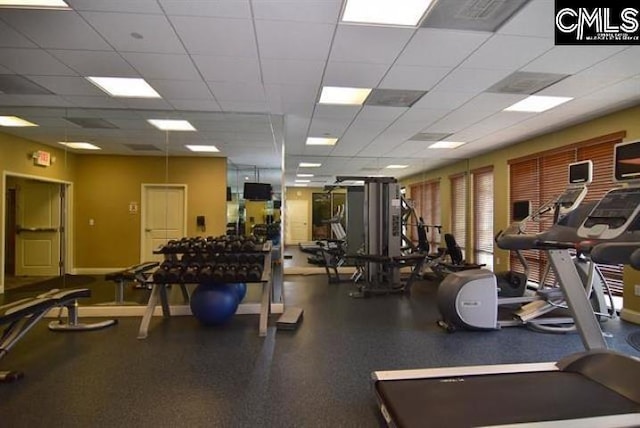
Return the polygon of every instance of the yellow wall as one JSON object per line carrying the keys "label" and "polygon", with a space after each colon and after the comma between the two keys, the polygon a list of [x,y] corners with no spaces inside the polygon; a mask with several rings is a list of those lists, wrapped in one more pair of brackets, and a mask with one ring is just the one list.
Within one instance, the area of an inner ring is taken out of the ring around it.
{"label": "yellow wall", "polygon": [[[187,236],[207,235],[224,235],[226,223],[226,158],[173,157],[169,159],[168,175],[165,174],[165,157],[78,155],[78,162],[75,191],[76,268],[122,267],[140,262],[140,211],[134,215],[129,212],[129,203],[134,202],[141,206],[141,184],[187,184]],[[204,215],[206,219],[206,233],[196,229],[196,215]],[[94,219],[94,226],[89,225],[89,219]]]}
{"label": "yellow wall", "polygon": [[[453,174],[492,165],[494,169],[494,232],[508,227],[509,189],[509,171],[507,161],[513,159],[619,131],[627,131],[625,141],[640,139],[640,106],[636,106],[532,139],[467,160],[442,168],[418,174],[403,180],[403,184],[407,185],[412,183],[440,178],[441,221],[445,230],[450,230],[451,216],[450,205],[450,183],[448,177]],[[640,296],[633,295],[633,285],[640,282],[640,272],[626,267],[624,274],[625,290],[624,288],[625,307],[640,314]],[[494,248],[494,270],[499,271],[507,270],[509,259],[507,251]],[[467,242],[471,244],[470,210],[468,209]]]}

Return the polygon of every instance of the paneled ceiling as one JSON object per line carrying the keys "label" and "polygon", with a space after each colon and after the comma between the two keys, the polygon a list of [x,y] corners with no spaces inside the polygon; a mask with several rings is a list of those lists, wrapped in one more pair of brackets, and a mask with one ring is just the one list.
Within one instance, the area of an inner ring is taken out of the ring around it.
{"label": "paneled ceiling", "polygon": [[[34,10],[0,9],[0,78],[11,82],[0,95],[0,115],[17,115],[40,125],[27,128],[1,128],[5,132],[55,146],[60,141],[88,141],[102,148],[100,154],[161,155],[166,151],[175,156],[190,154],[186,144],[215,144],[232,164],[264,169],[281,168],[283,147],[286,183],[293,186],[297,173],[313,173],[309,185],[333,184],[336,175],[392,175],[402,177],[476,155],[610,112],[640,103],[640,46],[554,46],[554,0],[531,0],[494,31],[472,31],[425,25],[414,28],[347,24],[340,22],[343,0],[67,0],[71,10]],[[406,107],[381,105],[343,106],[317,104],[323,85],[427,91],[416,103]],[[536,95],[571,96],[573,100],[542,113],[505,112],[505,108],[529,95],[495,89],[507,79],[540,75],[555,77],[556,83],[536,88]],[[161,95],[160,99],[112,98],[84,79],[88,76],[142,77]],[[152,118],[188,119],[198,131],[162,133],[145,121]],[[455,149],[428,149],[434,138],[416,134],[435,134],[466,143]],[[336,146],[306,146],[306,137],[338,137]],[[501,6],[503,0],[439,0],[453,3]],[[77,120],[89,118],[100,119],[110,127],[81,126]],[[299,162],[321,162],[322,168],[299,168]],[[387,170],[390,164],[407,165],[405,169]]]}

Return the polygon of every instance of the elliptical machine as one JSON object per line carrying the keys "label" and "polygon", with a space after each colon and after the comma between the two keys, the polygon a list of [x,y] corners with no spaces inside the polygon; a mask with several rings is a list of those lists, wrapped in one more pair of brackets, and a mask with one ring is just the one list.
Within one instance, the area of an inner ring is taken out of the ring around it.
{"label": "elliptical machine", "polygon": [[[443,280],[438,289],[437,302],[442,318],[437,324],[451,332],[459,329],[482,330],[494,330],[503,327],[525,325],[539,331],[562,333],[573,330],[573,319],[568,315],[561,288],[541,286],[534,294],[511,297],[500,297],[498,282],[496,274],[483,269],[451,273]],[[560,196],[545,204],[521,221],[513,224],[505,231],[496,235],[496,243],[501,248],[515,251],[527,273],[528,265],[519,250],[536,249],[533,240],[522,246],[522,238],[527,221],[539,221],[542,216],[553,211],[554,224],[548,231],[532,236],[538,239],[565,241],[575,240],[575,231],[589,211],[591,205],[579,207],[588,191],[587,186],[591,181],[593,167],[591,160],[569,164],[569,185]],[[604,297],[604,291],[607,287],[605,279],[594,263],[578,255],[572,259],[580,274],[585,291],[590,298],[594,311],[601,316],[612,317],[615,312],[612,304],[609,312]],[[510,237],[518,237],[518,245],[511,245]]]}

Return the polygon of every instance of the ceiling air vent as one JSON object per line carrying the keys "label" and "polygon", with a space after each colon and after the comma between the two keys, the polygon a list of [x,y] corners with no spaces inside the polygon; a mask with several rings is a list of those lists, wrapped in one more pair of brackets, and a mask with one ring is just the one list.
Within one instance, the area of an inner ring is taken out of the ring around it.
{"label": "ceiling air vent", "polygon": [[402,107],[410,107],[424,95],[427,91],[409,90],[383,89],[373,89],[367,98],[364,104],[371,106]]}
{"label": "ceiling air vent", "polygon": [[415,135],[408,140],[413,141],[433,141],[435,142],[444,140],[453,134],[449,133],[430,133],[426,132],[424,133],[419,133]]}
{"label": "ceiling air vent", "polygon": [[526,4],[528,0],[447,0],[445,1],[438,1],[422,22],[421,27],[494,32],[498,29],[516,12]]}
{"label": "ceiling air vent", "polygon": [[50,95],[54,93],[28,79],[18,75],[0,75],[0,93],[15,95]]}
{"label": "ceiling air vent", "polygon": [[117,126],[103,119],[99,118],[84,118],[66,117],[64,119],[79,126],[83,128],[94,129],[118,129]]}
{"label": "ceiling air vent", "polygon": [[153,145],[147,144],[123,144],[127,147],[133,151],[141,152],[144,151],[148,152],[153,151],[161,152],[162,150]]}
{"label": "ceiling air vent", "polygon": [[569,76],[565,74],[559,74],[532,72],[514,72],[485,91],[487,92],[498,93],[521,94],[533,94],[562,80]]}

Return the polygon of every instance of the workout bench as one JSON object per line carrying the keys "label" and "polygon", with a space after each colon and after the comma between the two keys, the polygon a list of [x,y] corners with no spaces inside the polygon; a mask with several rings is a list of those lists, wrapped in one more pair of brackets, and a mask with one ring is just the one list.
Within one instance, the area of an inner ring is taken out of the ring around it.
{"label": "workout bench", "polygon": [[140,303],[134,302],[128,302],[124,301],[124,287],[129,282],[138,282],[143,287],[151,289],[150,279],[151,273],[150,271],[158,266],[160,262],[146,262],[141,264],[135,265],[121,271],[110,273],[105,275],[105,280],[115,282],[115,300],[111,302],[101,303],[104,305],[137,305]]}
{"label": "workout bench", "polygon": [[[55,331],[85,331],[103,328],[115,324],[117,320],[107,320],[92,324],[83,324],[78,322],[77,309],[77,299],[91,296],[91,289],[79,289],[61,290],[55,289],[35,297],[26,298],[4,305],[0,307],[0,324],[7,325],[0,336],[0,361],[27,332],[52,309],[57,308],[67,308],[67,322],[59,320],[49,323],[49,329]],[[16,371],[0,371],[0,382],[10,382],[22,378],[24,373]]]}

